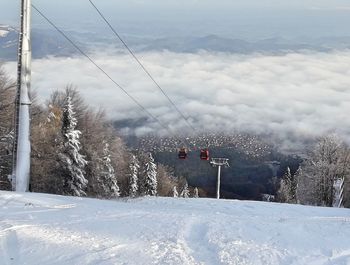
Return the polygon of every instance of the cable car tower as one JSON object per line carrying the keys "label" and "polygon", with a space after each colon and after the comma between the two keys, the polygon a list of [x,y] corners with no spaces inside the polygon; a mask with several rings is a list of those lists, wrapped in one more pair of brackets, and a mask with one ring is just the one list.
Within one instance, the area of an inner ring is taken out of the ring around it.
{"label": "cable car tower", "polygon": [[229,167],[229,162],[228,164],[229,159],[225,158],[212,158],[210,162],[210,163],[213,167],[217,167],[218,169],[217,179],[216,196],[217,199],[220,199],[220,184],[221,172],[221,168],[222,166],[227,167]]}
{"label": "cable car tower", "polygon": [[21,27],[19,35],[18,53],[17,82],[15,128],[15,136],[13,158],[13,170],[11,179],[12,189],[14,191],[25,192],[29,190],[30,170],[30,119],[29,108],[31,104],[29,93],[31,82],[31,0],[21,0]]}

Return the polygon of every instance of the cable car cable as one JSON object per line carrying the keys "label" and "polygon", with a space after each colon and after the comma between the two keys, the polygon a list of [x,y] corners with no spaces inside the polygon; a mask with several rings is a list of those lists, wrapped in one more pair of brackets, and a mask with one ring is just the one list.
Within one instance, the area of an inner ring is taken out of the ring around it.
{"label": "cable car cable", "polygon": [[166,130],[176,139],[186,146],[186,144],[183,140],[176,136],[176,135],[169,127],[165,125],[156,117],[151,113],[139,102],[130,94],[118,83],[100,66],[87,54],[78,46],[61,30],[47,17],[34,5],[32,3],[32,6],[39,14],[41,16],[52,26],[70,43],[85,57],[96,67],[106,76],[131,99],[137,105],[150,117],[156,121],[159,125]]}
{"label": "cable car cable", "polygon": [[174,108],[181,116],[185,121],[190,128],[196,133],[196,129],[190,124],[188,120],[183,113],[176,105],[173,101],[167,94],[164,90],[154,78],[151,74],[141,62],[120,35],[110,23],[103,14],[98,8],[92,1],[93,0],[89,0],[89,1],[93,7],[109,27],[115,35],[122,43],[128,51],[132,57],[133,57],[143,70],[158,88],[171,104]]}

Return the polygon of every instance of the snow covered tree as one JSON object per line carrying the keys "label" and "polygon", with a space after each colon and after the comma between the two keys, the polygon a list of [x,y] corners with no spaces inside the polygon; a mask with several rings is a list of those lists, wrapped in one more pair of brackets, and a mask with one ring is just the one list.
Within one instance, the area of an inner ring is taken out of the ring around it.
{"label": "snow covered tree", "polygon": [[335,207],[339,208],[342,207],[343,199],[343,194],[344,190],[343,188],[344,182],[344,178],[341,178],[336,180],[335,181],[333,186],[334,190],[334,197],[332,206]]}
{"label": "snow covered tree", "polygon": [[1,62],[0,64],[0,189],[5,190],[10,190],[11,188],[10,181],[9,177],[12,171],[12,154],[14,133],[13,120],[14,115],[15,87],[15,83],[10,80],[10,79],[3,69]]}
{"label": "snow covered tree", "polygon": [[37,112],[36,116],[33,113],[33,118],[31,122],[31,140],[33,148],[32,148],[31,171],[31,187],[33,191],[46,193],[61,194],[63,193],[63,186],[62,175],[60,173],[62,169],[61,163],[57,163],[60,159],[59,154],[63,144],[63,136],[61,132],[62,126],[62,118],[63,108],[49,104],[47,108]]}
{"label": "snow covered tree", "polygon": [[334,200],[334,184],[337,179],[345,178],[345,184],[350,172],[350,154],[349,150],[341,140],[335,136],[328,136],[320,139],[302,166],[303,170],[298,187],[298,194],[300,203],[307,204],[327,206],[331,207]]}
{"label": "snow covered tree", "polygon": [[196,186],[194,189],[193,197],[195,198],[199,198],[198,188]]}
{"label": "snow covered tree", "polygon": [[129,176],[129,196],[131,197],[135,197],[137,196],[139,191],[138,180],[139,169],[140,167],[139,162],[136,156],[135,155],[131,155],[131,161],[129,167],[130,171]]}
{"label": "snow covered tree", "polygon": [[303,176],[303,172],[301,167],[300,165],[294,175],[294,180],[296,184],[295,185],[295,200],[297,204],[300,204],[299,191],[301,190],[300,188],[300,184]]}
{"label": "snow covered tree", "polygon": [[63,109],[62,116],[62,128],[61,130],[63,138],[63,145],[61,151],[59,155],[60,164],[62,168],[63,186],[63,193],[75,196],[82,196],[86,195],[85,190],[87,186],[88,182],[84,175],[85,173],[84,169],[87,163],[87,162],[84,158],[80,153],[81,145],[79,140],[81,132],[76,129],[77,123],[70,96],[67,96],[65,105]]}
{"label": "snow covered tree", "polygon": [[173,187],[177,185],[178,179],[174,176],[174,172],[172,168],[168,166],[165,166],[161,164],[157,164],[157,195],[160,196],[173,196]]}
{"label": "snow covered tree", "polygon": [[188,183],[186,181],[183,187],[181,192],[180,197],[187,198],[189,198],[190,194],[188,187]]}
{"label": "snow covered tree", "polygon": [[154,159],[151,153],[150,153],[144,157],[143,166],[142,177],[140,181],[142,185],[141,184],[143,194],[146,195],[156,196],[157,194],[157,183],[158,185],[157,178],[157,167],[155,163],[154,164]]}
{"label": "snow covered tree", "polygon": [[174,186],[173,189],[173,197],[175,198],[179,196],[176,186]]}
{"label": "snow covered tree", "polygon": [[97,181],[101,188],[100,189],[101,191],[99,195],[105,198],[116,198],[120,196],[119,187],[117,183],[117,177],[116,177],[114,168],[112,165],[111,160],[111,156],[108,142],[104,142],[103,156],[100,159],[97,171],[98,177],[97,176]]}
{"label": "snow covered tree", "polygon": [[79,153],[84,155],[84,160],[89,161],[84,168],[84,176],[88,183],[87,188],[83,190],[88,196],[95,197],[104,197],[109,198],[111,193],[109,186],[104,190],[101,184],[101,172],[105,173],[109,172],[108,167],[104,164],[106,161],[104,153],[105,143],[108,143],[110,163],[114,170],[114,174],[118,185],[122,194],[128,194],[128,169],[129,153],[123,141],[117,134],[111,123],[106,116],[103,110],[96,110],[88,107],[84,102],[76,89],[69,86],[66,89],[53,92],[45,107],[41,106],[41,110],[35,110],[39,107],[32,105],[32,118],[31,127],[32,133],[31,137],[33,150],[32,148],[31,186],[33,191],[58,194],[62,194],[67,193],[66,188],[66,182],[62,181],[68,173],[63,164],[60,153],[64,151],[64,137],[62,131],[63,109],[64,111],[67,101],[67,97],[70,96],[72,105],[74,108],[74,117],[78,125],[77,129],[81,132],[79,139],[80,147]]}
{"label": "snow covered tree", "polygon": [[278,193],[280,201],[288,203],[296,203],[297,201],[296,197],[297,183],[297,179],[291,174],[290,169],[291,168],[287,167],[287,170],[281,180],[280,187]]}
{"label": "snow covered tree", "polygon": [[[83,102],[77,91],[71,87],[68,87],[64,90],[57,90],[52,93],[45,107],[35,103],[35,97],[32,96],[31,117],[32,115],[31,126],[32,155],[31,174],[31,187],[33,191],[58,194],[66,193],[66,188],[62,188],[66,184],[64,180],[68,170],[63,165],[61,154],[64,148],[65,137],[62,132],[63,116],[63,112],[67,103],[67,97],[70,96],[72,104],[74,107],[74,117],[79,125],[79,131],[84,128],[82,121],[76,117],[86,117],[85,109],[81,107]],[[80,134],[79,142],[83,148],[85,145],[81,138],[83,134]],[[84,148],[83,152],[85,156],[87,151]],[[84,176],[87,180],[87,173],[84,173]],[[85,172],[88,170],[85,166]],[[86,156],[83,158],[86,160]]]}

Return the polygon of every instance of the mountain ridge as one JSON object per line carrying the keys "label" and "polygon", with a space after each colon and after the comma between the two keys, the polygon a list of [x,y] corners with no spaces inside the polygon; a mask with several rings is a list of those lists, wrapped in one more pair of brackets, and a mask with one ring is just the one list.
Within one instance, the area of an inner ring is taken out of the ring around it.
{"label": "mountain ridge", "polygon": [[[202,51],[236,53],[240,54],[261,53],[274,54],[309,51],[326,52],[335,49],[350,49],[350,37],[331,38],[295,40],[290,40],[277,37],[255,41],[248,41],[240,39],[230,38],[212,34],[208,34],[201,36],[191,36],[183,37],[179,36],[169,37],[153,37],[131,36],[123,36],[124,39],[135,52],[163,51],[166,50],[181,53],[196,53]],[[73,56],[80,54],[59,33],[52,29],[43,29],[33,28],[32,33],[32,44],[33,58],[38,59],[50,56],[66,57]],[[124,52],[124,46],[111,35],[103,35],[98,32],[80,32],[67,30],[66,33],[79,47],[86,51],[93,51],[100,48],[118,52]],[[17,47],[18,31],[13,27],[4,25],[0,25],[0,29],[3,33],[0,36],[0,60],[7,61],[15,61],[17,58]]]}

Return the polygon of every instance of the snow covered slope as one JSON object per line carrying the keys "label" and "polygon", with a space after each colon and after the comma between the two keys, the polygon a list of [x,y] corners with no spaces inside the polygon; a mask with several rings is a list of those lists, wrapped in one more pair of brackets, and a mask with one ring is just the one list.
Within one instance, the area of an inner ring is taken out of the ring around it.
{"label": "snow covered slope", "polygon": [[0,265],[15,264],[52,265],[79,264],[236,264],[350,264],[350,209],[319,208],[258,202],[204,199],[146,198],[130,200],[107,201],[40,194],[17,194],[9,192],[0,192]]}

